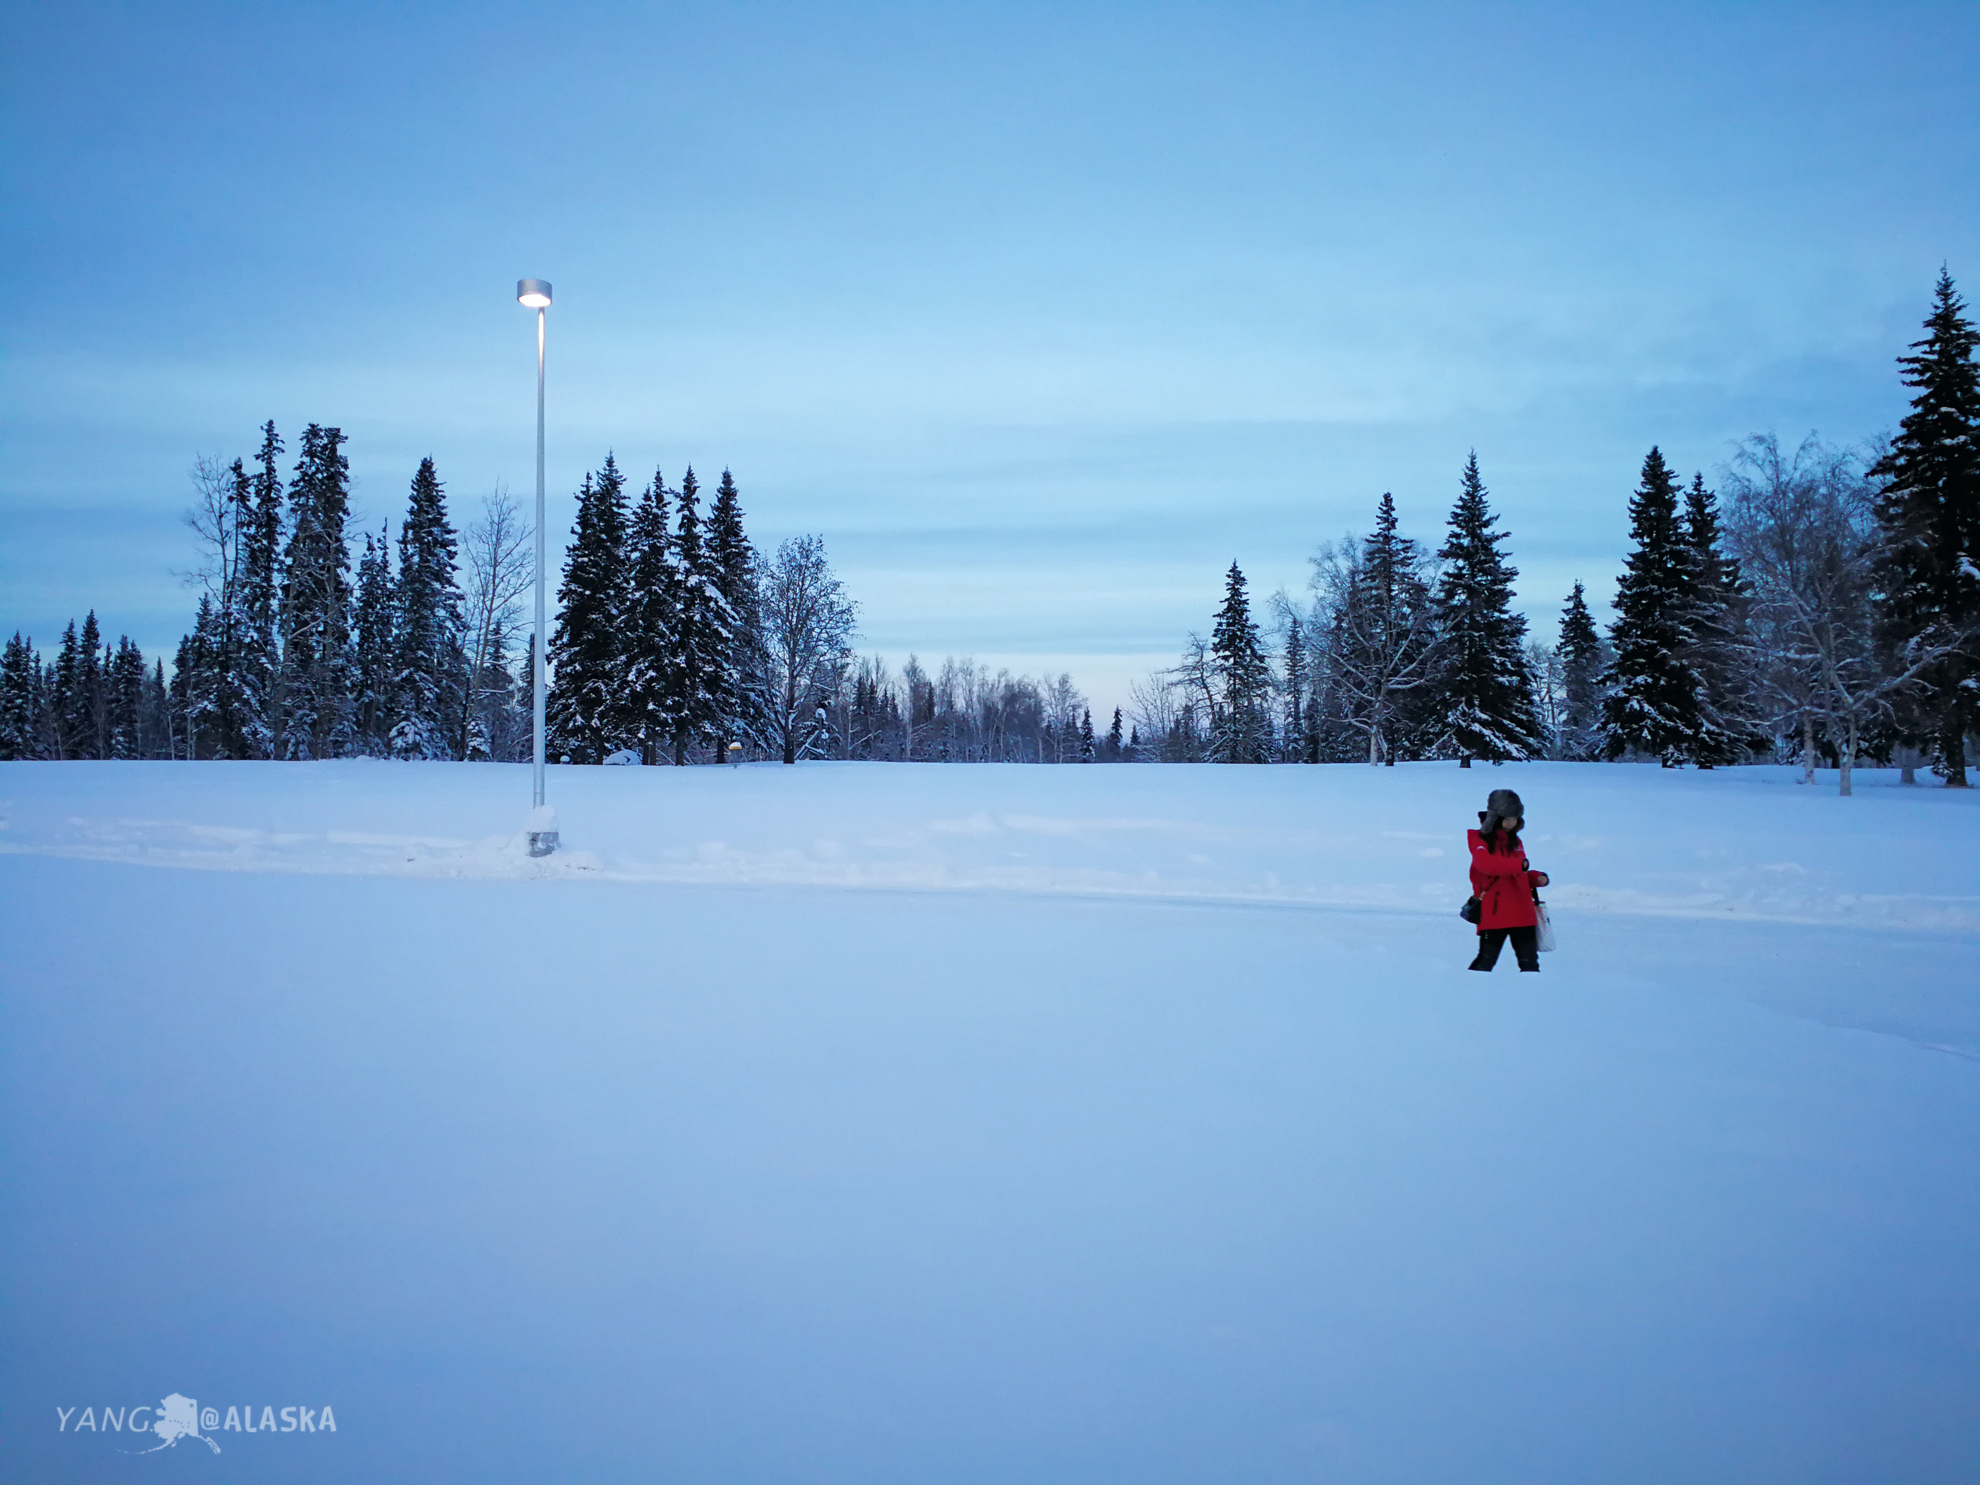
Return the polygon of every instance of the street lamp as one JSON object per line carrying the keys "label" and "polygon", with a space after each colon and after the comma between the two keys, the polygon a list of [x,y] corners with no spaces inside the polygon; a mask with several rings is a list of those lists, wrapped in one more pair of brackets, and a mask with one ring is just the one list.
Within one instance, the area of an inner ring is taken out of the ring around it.
{"label": "street lamp", "polygon": [[538,373],[536,463],[533,706],[533,796],[528,839],[529,854],[534,858],[552,854],[560,843],[553,812],[545,800],[546,663],[545,403],[544,384],[546,310],[552,302],[551,283],[538,279],[522,279],[517,286],[518,303],[537,311]]}

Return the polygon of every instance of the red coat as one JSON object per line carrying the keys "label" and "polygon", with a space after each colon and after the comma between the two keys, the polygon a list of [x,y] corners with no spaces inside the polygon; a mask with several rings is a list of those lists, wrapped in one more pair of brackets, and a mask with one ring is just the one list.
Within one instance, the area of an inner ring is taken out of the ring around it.
{"label": "red coat", "polygon": [[1535,926],[1537,922],[1533,898],[1539,873],[1532,871],[1516,835],[1512,840],[1510,851],[1489,851],[1479,830],[1466,832],[1471,855],[1470,879],[1474,894],[1481,899],[1480,931]]}

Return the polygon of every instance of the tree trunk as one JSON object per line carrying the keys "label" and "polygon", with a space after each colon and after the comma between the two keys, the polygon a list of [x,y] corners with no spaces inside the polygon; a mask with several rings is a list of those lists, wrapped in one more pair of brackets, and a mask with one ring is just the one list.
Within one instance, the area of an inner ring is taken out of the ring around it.
{"label": "tree trunk", "polygon": [[1848,721],[1839,755],[1839,796],[1847,797],[1852,794],[1852,771],[1857,742],[1857,726],[1856,719],[1853,714]]}
{"label": "tree trunk", "polygon": [[1459,767],[1463,769],[1469,769],[1471,766],[1471,760],[1469,754],[1460,754]]}
{"label": "tree trunk", "polygon": [[1901,773],[1900,784],[1906,786],[1916,786],[1915,770],[1916,752],[1907,745],[1897,748],[1897,755]]}
{"label": "tree trunk", "polygon": [[1802,717],[1803,745],[1803,762],[1804,772],[1802,782],[1811,784],[1815,782],[1816,760],[1812,714],[1804,711]]}
{"label": "tree trunk", "polygon": [[1965,762],[1966,709],[1963,698],[1956,690],[1942,718],[1941,747],[1948,787],[1966,787],[1968,783]]}

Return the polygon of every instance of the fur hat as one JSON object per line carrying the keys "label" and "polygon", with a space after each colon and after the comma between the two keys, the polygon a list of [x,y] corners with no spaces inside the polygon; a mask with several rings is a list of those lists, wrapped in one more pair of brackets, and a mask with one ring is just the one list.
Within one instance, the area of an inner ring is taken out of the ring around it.
{"label": "fur hat", "polygon": [[1490,835],[1496,832],[1505,820],[1518,818],[1523,821],[1524,815],[1523,805],[1517,793],[1509,789],[1496,789],[1489,794],[1487,810],[1480,812],[1482,834]]}

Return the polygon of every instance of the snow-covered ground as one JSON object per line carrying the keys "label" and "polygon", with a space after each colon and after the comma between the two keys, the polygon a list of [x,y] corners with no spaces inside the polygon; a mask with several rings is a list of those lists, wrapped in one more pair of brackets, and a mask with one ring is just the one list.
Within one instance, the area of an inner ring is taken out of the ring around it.
{"label": "snow-covered ground", "polygon": [[[528,775],[516,767],[0,764],[0,1070],[1,1477],[29,1480],[1416,1481],[1971,1481],[1980,1465],[1980,798],[1864,772],[1851,800],[1777,772],[1574,766],[1226,769],[854,766],[551,771],[567,852],[532,863],[520,844]],[[1563,942],[1539,976],[1467,976],[1462,831],[1493,786],[1520,789]],[[101,1427],[176,1392],[216,1411],[334,1407],[336,1431],[213,1432],[219,1450]]]}
{"label": "snow-covered ground", "polygon": [[0,777],[0,850],[207,869],[442,877],[560,877],[683,884],[1023,891],[1374,909],[1448,917],[1464,894],[1462,834],[1492,786],[1530,790],[1529,853],[1559,878],[1551,900],[1561,910],[1980,932],[1980,793],[1893,787],[1896,774],[1860,769],[1858,798],[1797,784],[1798,770],[1761,768],[1698,773],[1614,766],[1227,768],[767,765],[736,769],[551,768],[548,791],[564,822],[568,851],[533,863],[523,848],[527,771],[494,766],[408,765],[366,760],[296,769],[251,765],[19,765],[20,784]]}

